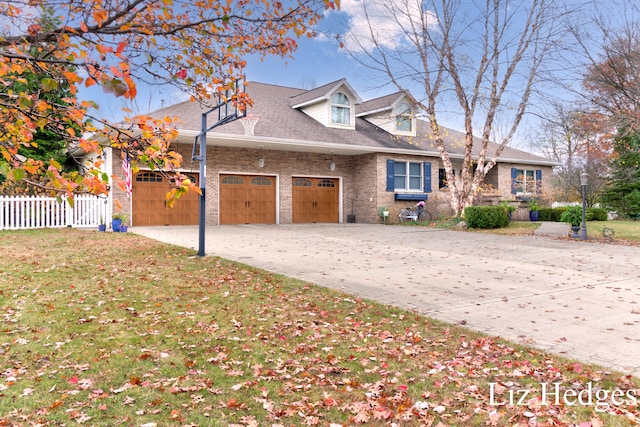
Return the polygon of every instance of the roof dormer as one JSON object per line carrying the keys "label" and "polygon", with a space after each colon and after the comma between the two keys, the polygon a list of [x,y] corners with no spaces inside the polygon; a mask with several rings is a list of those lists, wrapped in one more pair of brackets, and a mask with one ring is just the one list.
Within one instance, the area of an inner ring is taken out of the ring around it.
{"label": "roof dormer", "polygon": [[364,119],[384,130],[394,135],[409,136],[416,136],[416,109],[412,105],[411,101],[402,93],[399,92],[371,100],[358,105],[358,109],[356,116]]}
{"label": "roof dormer", "polygon": [[332,127],[346,129],[355,129],[356,108],[356,104],[360,101],[355,92],[344,78],[340,80],[300,94],[295,96],[290,99],[290,103],[291,107],[299,110],[328,127]]}

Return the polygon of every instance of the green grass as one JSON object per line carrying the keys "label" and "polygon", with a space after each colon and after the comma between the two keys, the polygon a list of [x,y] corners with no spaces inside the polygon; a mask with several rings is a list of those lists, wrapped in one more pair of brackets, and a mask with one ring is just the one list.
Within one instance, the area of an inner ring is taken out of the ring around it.
{"label": "green grass", "polygon": [[541,382],[561,382],[563,390],[593,387],[630,392],[638,388],[637,379],[543,353],[404,311],[216,258],[197,258],[194,252],[128,234],[67,230],[0,232],[0,296],[3,339],[0,343],[0,426],[106,426],[329,425],[411,425],[506,426],[531,424],[534,416],[538,424],[574,425],[595,420],[611,426],[632,425],[639,409],[626,402],[600,413],[592,406],[568,405],[542,405],[534,400],[518,405],[491,405],[489,383],[498,383],[495,400],[503,401],[511,390],[527,390],[539,398]]}
{"label": "green grass", "polygon": [[587,231],[590,236],[601,236],[604,228],[606,227],[615,230],[615,239],[622,239],[634,241],[640,241],[640,221],[620,221],[616,220],[614,221],[593,221],[587,222]]}

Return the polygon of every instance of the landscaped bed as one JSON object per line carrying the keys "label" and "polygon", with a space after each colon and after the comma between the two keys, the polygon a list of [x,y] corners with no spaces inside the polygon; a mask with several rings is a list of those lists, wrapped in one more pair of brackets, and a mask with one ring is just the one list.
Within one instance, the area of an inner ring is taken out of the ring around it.
{"label": "landscaped bed", "polygon": [[614,426],[638,423],[639,382],[632,377],[550,355],[397,309],[215,258],[199,258],[190,250],[167,245],[128,233],[103,233],[67,229],[0,233],[0,301],[4,339],[0,345],[0,360],[3,376],[0,385],[0,425],[182,426],[243,425],[442,425],[479,426],[545,425]]}

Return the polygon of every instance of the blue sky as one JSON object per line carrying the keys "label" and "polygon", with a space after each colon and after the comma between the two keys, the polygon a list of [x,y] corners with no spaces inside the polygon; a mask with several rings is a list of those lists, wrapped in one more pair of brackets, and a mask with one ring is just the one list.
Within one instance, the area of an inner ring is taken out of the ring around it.
{"label": "blue sky", "polygon": [[[257,57],[247,57],[246,80],[278,85],[310,89],[345,77],[361,98],[367,100],[394,92],[395,88],[388,84],[385,76],[375,74],[370,70],[359,64],[340,48],[338,40],[322,36],[314,39],[304,37],[298,40],[298,49],[291,58],[268,57],[261,60]],[[369,30],[361,14],[361,3],[357,0],[341,0],[341,11],[328,13],[320,25],[324,28],[329,28],[344,34],[347,30],[366,46],[367,34]],[[174,87],[168,86],[151,88],[138,86],[139,93],[134,105],[126,105],[137,114],[141,114],[188,99],[187,95],[178,92]],[[101,107],[99,115],[110,120],[116,120],[122,117],[122,101],[104,94],[98,88],[86,91],[86,97],[95,99]],[[384,42],[394,49],[403,37],[394,31],[396,23],[384,14],[384,9],[371,9],[376,29],[386,35]],[[461,130],[460,109],[456,102],[447,105],[448,111],[440,120],[442,125]],[[524,124],[519,127],[524,130],[523,134],[532,134],[531,130],[537,126]],[[527,144],[526,138],[521,138],[512,145],[522,147]],[[524,120],[538,120],[529,114]],[[416,93],[417,98],[424,95]],[[535,104],[532,109],[540,106]],[[346,37],[345,43],[349,43]]]}
{"label": "blue sky", "polygon": [[[336,40],[304,38],[298,40],[298,50],[294,53],[293,58],[267,57],[262,60],[256,56],[247,59],[246,80],[277,85],[310,89],[345,77],[362,99],[366,100],[393,92],[394,88],[377,86],[370,71],[360,65],[341,50]],[[134,110],[137,113],[143,113],[174,103],[188,99],[188,96],[178,92],[175,88],[169,86],[152,88],[140,86]],[[82,91],[86,94],[96,100],[100,106],[100,114],[111,120],[121,116],[122,102],[102,93],[100,88]]]}

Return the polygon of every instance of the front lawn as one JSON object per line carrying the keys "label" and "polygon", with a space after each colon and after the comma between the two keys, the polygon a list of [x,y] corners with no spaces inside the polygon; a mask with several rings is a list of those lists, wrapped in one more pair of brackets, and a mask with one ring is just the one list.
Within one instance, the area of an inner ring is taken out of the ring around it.
{"label": "front lawn", "polygon": [[0,342],[0,426],[272,426],[312,425],[485,426],[544,425],[617,426],[634,425],[638,419],[637,379],[506,342],[408,312],[216,258],[196,258],[194,251],[160,243],[128,233],[103,233],[67,229],[0,233],[0,300],[3,338]]}

